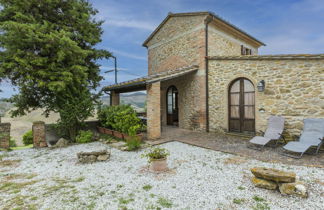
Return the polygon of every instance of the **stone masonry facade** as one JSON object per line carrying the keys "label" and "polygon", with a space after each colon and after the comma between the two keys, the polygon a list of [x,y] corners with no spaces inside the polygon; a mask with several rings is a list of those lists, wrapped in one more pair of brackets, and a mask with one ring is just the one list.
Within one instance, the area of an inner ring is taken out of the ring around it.
{"label": "stone masonry facade", "polygon": [[[178,104],[179,110],[179,128],[198,130],[206,130],[206,72],[206,51],[205,22],[208,16],[208,15],[183,16],[179,17],[177,16],[169,18],[147,44],[148,52],[148,75],[192,65],[199,65],[199,70],[195,73],[187,75],[177,78],[161,82],[161,115],[162,125],[166,125],[166,118],[167,114],[166,110],[166,96],[168,87],[173,85],[178,89],[179,95],[179,100]],[[210,24],[208,45],[209,53],[216,55],[240,55],[241,51],[241,44],[251,48],[254,54],[257,54],[257,47],[234,35],[230,35],[224,30],[215,24]]]}
{"label": "stone masonry facade", "polygon": [[0,148],[5,149],[9,149],[10,133],[11,124],[9,123],[0,123]]}
{"label": "stone masonry facade", "polygon": [[190,16],[186,17],[171,17],[147,44],[148,52],[148,73],[149,75],[194,65],[199,65],[199,70],[195,73],[167,81],[161,82],[161,95],[159,96],[161,101],[161,115],[162,125],[166,125],[166,92],[169,86],[175,85],[179,92],[179,126],[183,128],[192,129],[203,130],[205,129],[206,121],[205,114],[196,114],[198,113],[206,113],[206,104],[204,103],[206,99],[205,86],[205,51],[204,22],[205,16]]}
{"label": "stone masonry facade", "polygon": [[[211,58],[209,62],[209,101],[210,106],[209,110],[211,131],[228,131],[228,94],[229,84],[234,80],[241,77],[246,78],[253,82],[256,89],[255,96],[256,131],[266,130],[267,120],[270,115],[280,115],[286,118],[285,131],[285,136],[299,135],[303,127],[303,119],[308,118],[324,118],[324,56],[307,56],[299,55],[294,56],[284,55],[282,56],[235,56],[229,57],[223,56]],[[265,92],[257,92],[257,83],[261,80],[265,80]],[[258,112],[262,108],[266,112]]]}

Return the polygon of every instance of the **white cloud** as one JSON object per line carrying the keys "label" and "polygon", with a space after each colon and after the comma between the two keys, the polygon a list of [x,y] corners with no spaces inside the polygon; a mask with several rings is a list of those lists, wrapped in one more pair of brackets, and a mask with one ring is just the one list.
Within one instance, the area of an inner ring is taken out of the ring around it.
{"label": "white cloud", "polygon": [[109,19],[108,17],[108,21],[107,19],[104,24],[106,25],[120,27],[128,28],[132,28],[146,30],[151,31],[155,29],[157,25],[149,22],[139,20],[135,20],[117,19]]}
{"label": "white cloud", "polygon": [[115,54],[118,55],[130,58],[139,60],[143,60],[146,61],[147,59],[147,57],[145,56],[143,56],[135,54],[122,51],[113,49],[107,49],[111,52],[115,55]]}

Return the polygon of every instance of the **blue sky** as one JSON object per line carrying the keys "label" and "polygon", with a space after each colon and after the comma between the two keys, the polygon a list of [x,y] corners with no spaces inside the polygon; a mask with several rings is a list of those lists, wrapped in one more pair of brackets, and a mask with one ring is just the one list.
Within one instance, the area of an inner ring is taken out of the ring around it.
{"label": "blue sky", "polygon": [[[99,0],[90,0],[95,8],[99,9],[98,19],[105,20],[104,27],[103,41],[98,47],[111,51],[118,59],[118,66],[120,70],[118,74],[118,82],[123,81],[146,75],[147,71],[147,53],[146,48],[142,47],[142,43],[167,15],[168,12],[180,12],[211,11],[247,32],[253,36],[267,44],[267,46],[260,49],[260,54],[278,54],[301,53],[324,53],[324,0],[198,0]],[[4,91],[0,93],[0,97],[10,97],[13,93],[12,87],[7,83],[2,83],[0,88]],[[99,61],[102,65],[102,72],[109,70],[113,68],[113,64],[112,60]],[[101,84],[105,85],[114,83],[113,73],[103,74],[105,81]]]}

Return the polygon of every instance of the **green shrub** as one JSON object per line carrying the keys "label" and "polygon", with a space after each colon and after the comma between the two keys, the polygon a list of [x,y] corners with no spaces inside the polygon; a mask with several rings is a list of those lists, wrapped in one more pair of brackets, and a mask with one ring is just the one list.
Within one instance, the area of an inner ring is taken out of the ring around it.
{"label": "green shrub", "polygon": [[93,141],[93,134],[92,132],[88,130],[89,131],[82,131],[82,129],[79,133],[79,134],[76,138],[76,142],[79,143],[88,143]]}
{"label": "green shrub", "polygon": [[15,139],[14,140],[11,136],[9,142],[9,147],[17,147],[17,145]]}
{"label": "green shrub", "polygon": [[149,159],[149,162],[153,160],[162,159],[167,158],[165,157],[169,156],[169,152],[165,149],[164,148],[154,147],[156,148],[152,148],[144,154],[143,153],[142,157],[145,157]]}
{"label": "green shrub", "polygon": [[141,140],[138,138],[140,137],[135,136],[131,137],[131,138],[127,140],[126,145],[128,149],[128,151],[133,151],[139,149],[141,145]]}
{"label": "green shrub", "polygon": [[33,144],[33,133],[31,129],[30,131],[26,132],[23,136],[23,141],[24,145],[27,145],[25,146],[32,144]]}
{"label": "green shrub", "polygon": [[131,136],[136,136],[137,132],[143,129],[143,125],[140,119],[137,117],[136,112],[130,105],[119,105],[117,106],[106,106],[100,107],[99,111],[98,112],[98,118],[102,126],[111,129],[124,133],[125,133]]}

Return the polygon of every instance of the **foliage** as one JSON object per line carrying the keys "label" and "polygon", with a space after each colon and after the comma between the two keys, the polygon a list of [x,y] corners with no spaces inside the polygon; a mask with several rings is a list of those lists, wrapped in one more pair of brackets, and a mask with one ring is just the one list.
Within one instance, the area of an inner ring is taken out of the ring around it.
{"label": "foliage", "polygon": [[33,133],[31,129],[30,131],[26,132],[23,136],[23,141],[24,145],[28,145],[33,144]]}
{"label": "foliage", "polygon": [[9,145],[10,149],[12,147],[17,147],[16,140],[11,137],[10,136]]}
{"label": "foliage", "polygon": [[107,128],[115,130],[120,132],[125,133],[131,136],[135,136],[137,132],[143,128],[143,125],[140,119],[137,117],[136,112],[130,105],[119,105],[117,106],[104,106],[99,108],[98,114],[98,118],[102,125]]}
{"label": "foliage", "polygon": [[73,141],[83,121],[93,113],[99,95],[93,93],[102,79],[97,61],[104,58],[108,58],[112,55],[107,51],[98,49],[97,44],[101,42],[102,30],[101,26],[104,22],[95,20],[97,12],[87,0],[48,0],[44,1],[34,0],[21,0],[17,1],[7,0],[0,0],[0,50],[0,79],[3,75],[19,88],[19,93],[10,99],[16,108],[12,113],[12,116],[18,116],[37,108],[43,108],[46,116],[52,111],[60,114],[59,126]]}
{"label": "foliage", "polygon": [[133,151],[139,149],[141,145],[141,140],[138,138],[140,137],[134,136],[130,137],[126,142],[126,144],[128,151]]}
{"label": "foliage", "polygon": [[152,189],[153,187],[150,185],[144,185],[142,188],[146,191],[148,191]]}
{"label": "foliage", "polygon": [[89,131],[82,131],[82,129],[79,133],[79,134],[76,138],[76,142],[79,143],[88,143],[93,141],[93,132],[88,130]]}
{"label": "foliage", "polygon": [[144,157],[145,157],[149,159],[149,161],[160,159],[163,159],[170,155],[170,154],[166,149],[157,147],[153,147],[155,148],[152,148],[141,156]]}
{"label": "foliage", "polygon": [[171,201],[166,198],[160,197],[159,198],[157,202],[159,205],[165,208],[171,208],[173,204],[172,203]]}

